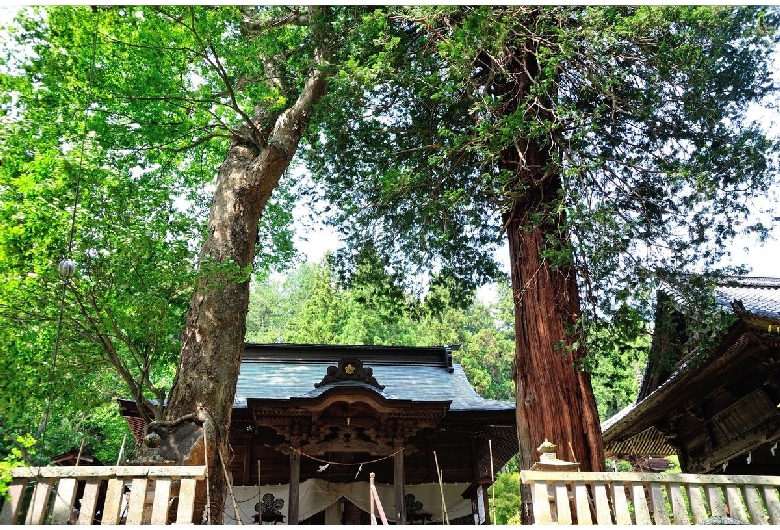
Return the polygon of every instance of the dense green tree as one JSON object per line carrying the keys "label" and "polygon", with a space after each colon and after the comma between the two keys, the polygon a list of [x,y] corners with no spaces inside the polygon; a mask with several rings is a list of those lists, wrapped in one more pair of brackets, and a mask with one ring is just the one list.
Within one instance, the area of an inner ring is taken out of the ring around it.
{"label": "dense green tree", "polygon": [[285,280],[272,279],[266,275],[263,279],[258,275],[252,277],[247,325],[246,342],[267,343],[283,342],[283,330],[284,324],[295,311],[295,304],[290,300],[290,295],[297,292],[296,288],[289,291],[288,285],[301,276],[301,269],[297,269]]}
{"label": "dense green tree", "polygon": [[636,400],[640,378],[644,370],[650,348],[651,336],[649,330],[645,330],[640,326],[627,326],[620,320],[628,318],[641,318],[640,313],[625,306],[615,316],[612,322],[601,320],[596,323],[599,327],[588,334],[588,349],[590,353],[586,360],[586,368],[592,375],[594,393],[601,422],[607,419]]}
{"label": "dense green tree", "polygon": [[491,504],[495,506],[494,511],[491,515],[491,520],[493,524],[504,525],[517,525],[521,523],[520,518],[520,472],[516,470],[496,474],[496,479],[491,490]]}
{"label": "dense green tree", "polygon": [[[179,364],[162,418],[149,426],[178,444],[176,425],[185,425],[188,419],[202,425],[213,440],[211,500],[219,509],[226,493],[218,460],[228,458],[227,434],[245,331],[250,275],[259,258],[271,259],[278,235],[289,235],[272,213],[286,212],[288,222],[290,209],[273,207],[291,196],[283,193],[290,180],[282,181],[332,73],[357,70],[362,75],[384,60],[374,38],[384,28],[385,20],[360,7],[211,6],[158,6],[94,8],[51,6],[26,16],[20,40],[37,48],[20,63],[31,64],[30,79],[50,84],[79,97],[79,81],[88,70],[90,42],[98,41],[99,57],[94,68],[96,93],[90,110],[101,116],[93,128],[95,141],[117,155],[111,163],[125,179],[129,170],[160,176],[173,167],[188,189],[194,189],[214,177],[207,225],[194,245],[201,247],[197,260],[198,271],[185,323]],[[198,461],[203,441],[179,451]],[[55,122],[72,128],[72,115],[62,108]]]}
{"label": "dense green tree", "polygon": [[[35,439],[28,435],[17,435],[11,440],[16,446],[3,451],[0,460],[0,498],[8,499],[9,495],[9,487],[13,479],[11,471],[14,467],[25,466],[29,461],[31,452],[34,452]],[[3,445],[6,445],[6,440],[3,440]]]}
{"label": "dense green tree", "polygon": [[347,294],[346,301],[350,316],[344,323],[341,343],[374,345],[385,344],[411,344],[415,340],[411,337],[410,310],[415,301],[403,290],[403,273],[390,270],[386,258],[378,254],[374,246],[370,244],[361,248],[355,262],[355,269],[347,274],[341,273],[339,279],[340,288]]}
{"label": "dense green tree", "polygon": [[[285,292],[286,301],[281,304],[286,315],[279,330],[275,332],[280,341],[297,343],[318,344],[402,345],[414,343],[410,309],[412,303],[399,282],[397,274],[391,274],[385,269],[383,261],[370,249],[364,249],[365,256],[360,259],[357,269],[347,277],[341,277],[331,256],[327,255],[319,265],[306,265],[294,272],[282,288]],[[264,302],[256,310],[251,304],[248,325],[264,318]],[[268,287],[259,286],[264,292]],[[291,284],[295,289],[289,290]]]}
{"label": "dense green tree", "polygon": [[[5,69],[0,79],[4,86],[0,199],[0,319],[8,340],[3,341],[3,421],[18,432],[32,432],[45,446],[37,449],[41,459],[79,444],[82,432],[74,428],[84,411],[100,406],[118,395],[129,395],[156,408],[150,399],[162,403],[171,381],[192,274],[193,253],[187,241],[198,234],[192,217],[173,207],[173,199],[188,192],[180,174],[169,167],[143,168],[141,154],[111,146],[111,132],[96,116],[97,108],[84,112],[96,92],[97,18],[84,18],[92,24],[73,27],[51,40],[57,47],[44,46],[43,35],[52,27],[73,21],[68,14],[52,12],[47,18],[29,11],[17,28],[19,40],[31,48],[16,55],[13,45],[6,48]],[[77,273],[64,288],[56,267],[63,256],[77,260]],[[60,425],[59,430],[44,437],[44,428]]]}
{"label": "dense green tree", "polygon": [[584,371],[586,332],[625,302],[649,312],[655,287],[673,283],[688,295],[711,296],[706,282],[693,282],[689,274],[711,269],[724,254],[723,242],[735,235],[749,212],[745,199],[765,193],[776,178],[775,146],[746,115],[747,107],[774,93],[769,60],[775,41],[776,11],[757,7],[484,7],[402,8],[394,13],[387,41],[396,44],[394,75],[366,80],[342,76],[335,79],[324,104],[323,128],[313,137],[310,161],[328,198],[339,207],[331,219],[356,247],[368,239],[410,271],[435,270],[468,288],[492,273],[492,249],[501,234],[507,240],[515,304],[516,382],[522,468],[528,468],[535,457],[534,448],[546,437],[571,444],[584,469],[602,469],[604,460],[597,412],[588,373]]}
{"label": "dense green tree", "polygon": [[[110,364],[117,376],[104,400],[121,392],[153,405],[168,397],[173,419],[196,410],[197,394],[175,399],[172,364],[181,350],[181,336],[196,274],[196,250],[201,240],[210,184],[231,138],[267,143],[250,115],[255,102],[278,118],[290,102],[280,88],[287,84],[294,94],[310,63],[299,56],[265,83],[259,50],[287,63],[281,50],[298,47],[304,37],[303,26],[291,25],[284,40],[269,35],[256,41],[241,35],[242,24],[274,27],[271,19],[253,18],[234,7],[125,7],[88,9],[77,5],[24,10],[14,34],[18,46],[4,47],[3,95],[2,230],[3,308],[15,327],[47,326],[47,348],[38,350],[34,362],[44,366],[55,335],[59,286],[55,265],[63,255],[77,260],[79,267],[66,292],[61,355],[55,378],[64,383],[52,391],[75,408],[80,404],[57,390],[82,379],[78,371]],[[217,281],[242,285],[257,256],[265,268],[274,259],[290,254],[290,198],[283,184],[274,200],[268,198],[285,166],[281,164],[264,199],[253,205],[258,215],[249,223],[252,242],[241,266],[216,256],[199,260],[201,287],[225,293]],[[278,8],[277,14],[295,14],[290,23],[304,16],[303,12]],[[76,215],[72,245],[68,236],[72,215]],[[156,405],[155,418],[163,420],[165,412]],[[33,373],[39,379],[48,377],[45,369]],[[222,387],[234,389],[235,381],[228,380]],[[239,352],[244,331],[236,336]],[[287,149],[283,143],[276,143],[276,151]],[[199,373],[192,380],[209,381]],[[222,502],[216,488],[214,502]],[[215,392],[209,398],[225,397]]]}
{"label": "dense green tree", "polygon": [[329,267],[322,264],[311,269],[313,281],[307,283],[310,287],[305,298],[284,325],[284,342],[316,344],[335,344],[344,343],[340,340],[345,322],[349,317],[348,305],[344,294],[339,287],[334,271]]}
{"label": "dense green tree", "polygon": [[507,303],[511,304],[511,290],[506,282],[498,282],[496,301],[486,305],[472,296],[465,305],[463,300],[453,301],[453,287],[446,282],[435,284],[424,297],[415,330],[418,345],[442,344],[459,346],[453,353],[453,360],[461,364],[472,385],[480,395],[491,399],[510,400],[514,399],[514,386],[512,381],[514,340],[513,318],[511,313],[505,310]]}

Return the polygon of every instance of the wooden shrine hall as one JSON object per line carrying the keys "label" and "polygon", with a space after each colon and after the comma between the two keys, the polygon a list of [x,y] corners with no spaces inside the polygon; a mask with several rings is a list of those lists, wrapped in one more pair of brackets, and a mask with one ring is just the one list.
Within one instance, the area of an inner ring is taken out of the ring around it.
{"label": "wooden shrine hall", "polygon": [[[244,524],[259,522],[279,524],[369,524],[369,475],[374,472],[376,488],[387,519],[394,524],[490,524],[487,490],[495,475],[518,450],[514,403],[481,398],[471,387],[461,366],[453,362],[450,347],[421,347],[337,346],[280,344],[246,344],[236,390],[230,437],[233,453],[232,488],[238,510],[227,500],[224,523],[237,523],[236,511]],[[119,400],[120,408],[140,444],[144,427],[133,400]]]}
{"label": "wooden shrine hall", "polygon": [[[780,278],[734,278],[715,288],[716,302],[733,313],[734,322],[720,337],[716,345],[700,359],[683,356],[674,366],[666,366],[656,360],[649,363],[636,401],[602,424],[605,451],[616,458],[635,459],[652,455],[678,455],[683,473],[780,475],[780,454],[777,450],[780,439]],[[657,336],[653,346],[653,359],[669,354],[661,349],[682,342],[676,333],[684,336],[688,327],[686,317],[681,313],[657,315],[657,322],[672,321],[676,326],[657,326],[658,329],[670,329],[669,336]]]}

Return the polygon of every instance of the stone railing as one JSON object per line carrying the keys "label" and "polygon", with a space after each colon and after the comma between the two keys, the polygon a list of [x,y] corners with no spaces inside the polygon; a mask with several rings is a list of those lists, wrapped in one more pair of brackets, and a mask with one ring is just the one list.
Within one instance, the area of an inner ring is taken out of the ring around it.
{"label": "stone railing", "polygon": [[521,482],[529,485],[532,493],[534,521],[538,524],[559,524],[680,525],[722,522],[731,519],[752,524],[780,524],[780,476],[674,474],[619,472],[521,471]]}
{"label": "stone railing", "polygon": [[129,525],[152,524],[192,524],[193,520],[196,483],[205,478],[206,466],[75,466],[71,467],[42,467],[16,468],[12,470],[13,481],[9,489],[10,500],[4,500],[0,517],[0,525],[13,524],[125,524]]}

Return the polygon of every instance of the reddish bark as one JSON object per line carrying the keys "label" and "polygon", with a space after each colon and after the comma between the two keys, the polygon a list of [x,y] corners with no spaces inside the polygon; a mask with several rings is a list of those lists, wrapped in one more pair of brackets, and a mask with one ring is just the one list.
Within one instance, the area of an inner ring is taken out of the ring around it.
{"label": "reddish bark", "polygon": [[[582,345],[571,347],[578,338],[574,333],[580,316],[580,302],[575,271],[569,263],[555,264],[544,257],[546,252],[564,250],[571,243],[564,228],[566,220],[556,207],[562,183],[549,139],[521,137],[501,154],[501,167],[513,175],[508,188],[514,198],[512,206],[504,215],[504,225],[507,233],[514,300],[516,341],[515,368],[517,419],[521,469],[529,469],[538,458],[536,448],[546,439],[558,445],[558,458],[580,462],[582,471],[604,470],[604,456],[600,425],[589,375],[578,368],[585,351]],[[506,63],[508,72],[493,87],[506,98],[502,112],[508,115],[521,109],[532,120],[552,120],[549,103],[534,101],[534,108],[529,105],[529,92],[539,70],[533,41],[521,44]],[[523,490],[523,523],[533,523],[529,491]]]}
{"label": "reddish bark", "polygon": [[576,339],[569,330],[574,329],[579,315],[580,304],[574,271],[569,267],[554,269],[540,255],[548,246],[546,229],[531,224],[525,214],[515,211],[518,218],[509,221],[508,232],[512,280],[515,308],[516,352],[515,358],[518,426],[521,439],[521,469],[527,469],[539,458],[536,449],[546,438],[558,445],[558,458],[580,462],[582,471],[603,470],[604,458],[600,427],[589,375],[577,367],[585,352],[582,347],[572,349],[571,344]]}

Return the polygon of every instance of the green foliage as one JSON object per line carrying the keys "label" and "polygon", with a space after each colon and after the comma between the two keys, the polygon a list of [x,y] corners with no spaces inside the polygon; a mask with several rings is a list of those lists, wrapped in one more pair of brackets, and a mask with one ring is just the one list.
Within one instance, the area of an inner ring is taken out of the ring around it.
{"label": "green foliage", "polygon": [[291,342],[317,344],[408,344],[411,325],[407,304],[408,300],[395,282],[394,276],[385,270],[381,260],[367,250],[368,256],[361,260],[359,269],[348,278],[339,279],[332,259],[327,256],[321,265],[306,265],[292,272],[281,285],[255,283],[250,305],[247,341]]}
{"label": "green foliage", "polygon": [[84,449],[103,463],[107,465],[116,464],[121,450],[121,444],[125,442],[124,459],[129,459],[135,452],[135,440],[125,419],[120,416],[118,407],[115,401],[108,401],[85,414],[77,426],[76,433],[81,435],[85,443]]}
{"label": "green foliage", "polygon": [[25,435],[17,435],[14,440],[14,444],[9,451],[2,451],[5,455],[0,462],[0,496],[8,500],[9,498],[9,487],[12,481],[11,468],[29,465],[29,457],[35,454],[34,448],[36,440],[28,434]]}
{"label": "green foliage", "polygon": [[613,470],[619,472],[633,472],[634,468],[631,463],[623,460],[611,461],[613,460],[608,460],[605,464],[605,468],[609,470]]}
{"label": "green foliage", "polygon": [[316,271],[310,294],[302,304],[299,311],[295,313],[289,321],[285,322],[286,333],[283,342],[290,342],[330,344],[345,343],[341,339],[347,315],[347,302],[344,295],[338,288],[333,271],[328,268],[323,267]]}
{"label": "green foliage", "polygon": [[[626,303],[641,313],[640,325],[651,320],[657,289],[670,287],[680,294],[679,303],[698,312],[695,322],[702,332],[690,336],[688,347],[706,350],[707,342],[722,326],[722,318],[706,299],[712,292],[711,280],[742,269],[718,269],[728,241],[741,234],[764,233],[766,228],[749,208],[750,198],[767,196],[777,181],[777,142],[746,113],[751,105],[771,106],[778,87],[771,74],[778,13],[775,8],[718,6],[421,6],[390,8],[380,43],[386,47],[385,62],[357,76],[348,70],[334,80],[305,156],[320,186],[312,190],[335,206],[327,214],[352,249],[371,241],[408,278],[451,278],[465,300],[474,286],[496,277],[492,255],[509,212],[519,204],[530,228],[544,226],[548,244],[538,251],[552,268],[575,265],[587,324],[614,317]],[[551,157],[541,168],[524,156],[531,143]],[[517,80],[529,74],[527,87]]]}
{"label": "green foliage", "polygon": [[93,399],[92,408],[84,408],[84,405],[55,402],[44,432],[39,431],[33,435],[28,432],[22,436],[18,434],[43,415],[43,411],[31,402],[31,413],[23,418],[16,414],[4,415],[0,424],[0,458],[9,463],[8,467],[23,465],[48,465],[50,457],[70,451],[82,449],[85,454],[90,454],[107,465],[116,463],[122,442],[126,439],[125,456],[132,455],[135,449],[135,441],[124,418],[119,415],[118,407],[113,399]]}
{"label": "green foliage", "polygon": [[[124,426],[105,410],[116,408],[113,398],[121,396],[162,404],[172,384],[184,321],[196,275],[196,252],[201,240],[211,185],[230,137],[238,133],[259,99],[280,113],[286,106],[284,94],[263,84],[263,63],[254,59],[267,47],[300,46],[302,31],[261,24],[258,30],[243,26],[244,22],[287,13],[287,8],[258,8],[250,14],[236,7],[164,6],[116,7],[48,6],[23,8],[6,35],[0,64],[0,150],[0,329],[1,347],[0,423],[8,433],[33,431],[40,440],[39,456],[43,459],[79,444],[84,435],[107,460],[115,459]],[[266,271],[293,256],[290,181],[268,202],[258,229],[257,269]],[[55,268],[64,255],[78,262],[77,273],[64,290]],[[283,80],[297,86],[303,64],[291,62]],[[247,280],[251,271],[229,271]]]}
{"label": "green foliage", "polygon": [[672,464],[665,472],[671,474],[677,474],[682,473],[681,467],[679,461],[679,457],[676,455],[670,455],[665,458]]}
{"label": "green foliage", "polygon": [[433,286],[422,303],[426,309],[420,319],[417,333],[419,345],[442,344],[461,345],[453,354],[453,360],[461,365],[475,390],[484,397],[510,401],[514,399],[513,362],[515,349],[511,289],[506,281],[496,284],[496,302],[486,305],[471,298],[471,303],[464,308],[454,300],[451,291],[445,287]]}
{"label": "green foliage", "polygon": [[590,373],[600,419],[604,421],[635,401],[638,391],[639,379],[646,365],[651,341],[649,330],[643,331],[642,314],[628,306],[624,306],[611,321],[600,320],[592,325],[587,344],[588,356],[585,360],[585,369]]}
{"label": "green foliage", "polygon": [[491,507],[494,506],[495,514],[495,520],[492,520],[493,514],[491,514],[491,520],[492,524],[503,525],[516,525],[520,524],[520,510],[521,506],[520,487],[520,474],[518,470],[496,474],[496,479],[490,490],[491,500]]}

